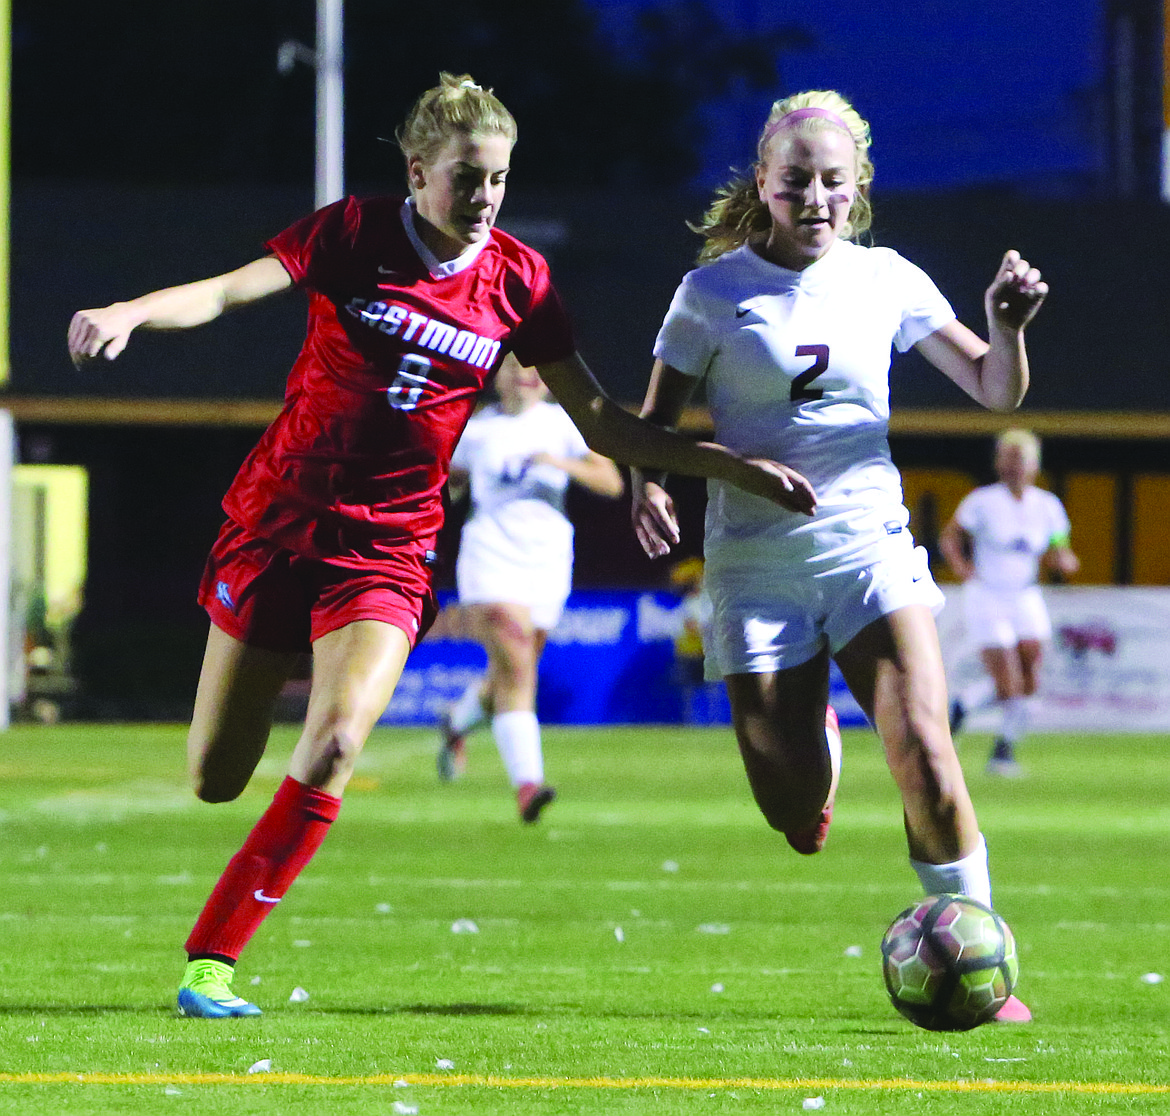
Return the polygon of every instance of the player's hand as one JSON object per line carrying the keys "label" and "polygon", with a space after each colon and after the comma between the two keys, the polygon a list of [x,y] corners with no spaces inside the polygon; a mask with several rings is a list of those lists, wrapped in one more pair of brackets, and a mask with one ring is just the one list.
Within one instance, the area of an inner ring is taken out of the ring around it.
{"label": "player's hand", "polygon": [[640,486],[634,485],[631,516],[635,533],[646,554],[651,558],[663,557],[670,552],[671,547],[680,541],[679,525],[672,499],[665,489],[657,483],[647,482]]}
{"label": "player's hand", "polygon": [[68,346],[70,357],[75,367],[80,368],[88,361],[103,355],[106,360],[113,360],[123,351],[136,324],[122,304],[114,304],[104,308],[79,311],[72,318],[68,333]]}
{"label": "player's hand", "polygon": [[1032,320],[1048,292],[1048,284],[1043,281],[1039,270],[1033,267],[1014,250],[1009,250],[1005,255],[995,278],[985,294],[985,305],[989,324],[1018,330],[1023,328]]}
{"label": "player's hand", "polygon": [[777,462],[763,458],[749,458],[742,461],[745,470],[734,478],[735,485],[750,493],[766,498],[788,510],[812,516],[817,506],[816,494],[809,481],[794,470]]}

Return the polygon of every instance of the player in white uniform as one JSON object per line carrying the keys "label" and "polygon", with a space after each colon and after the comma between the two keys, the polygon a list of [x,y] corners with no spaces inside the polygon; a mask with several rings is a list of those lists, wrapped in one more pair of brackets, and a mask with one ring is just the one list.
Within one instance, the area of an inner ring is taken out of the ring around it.
{"label": "player in white uniform", "polygon": [[463,527],[456,571],[461,618],[465,627],[488,653],[488,676],[468,688],[444,718],[438,764],[440,776],[450,780],[462,770],[466,735],[490,719],[494,739],[516,794],[521,820],[533,823],[556,794],[545,782],[539,725],[535,713],[537,669],[549,630],[555,627],[570,591],[573,556],[573,528],[565,513],[565,494],[571,480],[600,495],[616,498],[624,492],[623,476],[611,460],[591,451],[563,409],[546,399],[547,392],[537,373],[508,358],[496,376],[499,402],[485,407],[470,420],[452,457],[452,490],[470,484],[471,510]]}
{"label": "player in white uniform", "polygon": [[[986,297],[990,344],[962,325],[925,274],[889,249],[862,247],[849,241],[869,225],[869,127],[839,94],[821,91],[796,95],[775,103],[760,137],[754,178],[735,181],[719,194],[701,229],[708,237],[699,268],[683,278],[659,334],[643,415],[672,427],[699,380],[704,378],[716,436],[742,452],[770,456],[795,471],[790,483],[811,496],[807,512],[774,511],[719,484],[710,485],[706,527],[706,578],[714,609],[712,658],[728,687],[735,731],[755,798],[766,818],[800,852],[815,852],[823,845],[832,811],[839,764],[824,724],[831,655],[879,734],[902,797],[911,860],[927,893],[958,892],[991,902],[986,849],[948,730],[945,680],[932,611],[942,602],[923,555],[909,537],[899,478],[887,446],[890,346],[918,351],[981,404],[1010,411],[1022,400],[1029,377],[1022,333],[1048,291],[1038,272],[1014,252],[1006,254]],[[678,525],[660,474],[634,475],[634,523],[645,550],[654,557],[678,540]],[[1015,998],[1000,1013],[1006,1020],[1031,1018]]]}
{"label": "player in white uniform", "polygon": [[1072,576],[1080,565],[1069,545],[1070,522],[1058,497],[1033,485],[1040,466],[1040,442],[1030,431],[1012,428],[997,438],[994,461],[998,483],[977,488],[965,497],[940,537],[941,550],[955,574],[964,582],[963,607],[968,636],[979,650],[988,677],[958,693],[950,708],[951,731],[956,733],[969,713],[994,700],[1001,710],[1001,728],[987,765],[989,774],[1012,776],[1021,773],[1014,751],[1027,729],[1029,698],[1036,692],[1043,647],[1052,630],[1038,581],[1042,562],[1062,576]]}

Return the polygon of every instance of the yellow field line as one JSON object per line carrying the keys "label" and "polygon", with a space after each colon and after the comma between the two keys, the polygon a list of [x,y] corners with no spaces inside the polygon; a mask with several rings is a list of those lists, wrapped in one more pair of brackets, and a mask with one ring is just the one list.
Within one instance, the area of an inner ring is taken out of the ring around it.
{"label": "yellow field line", "polygon": [[1170,1084],[1107,1082],[1043,1082],[983,1080],[845,1079],[813,1078],[806,1079],[635,1077],[504,1077],[488,1074],[383,1074],[337,1077],[290,1073],[231,1074],[227,1073],[28,1073],[0,1073],[0,1084],[169,1085],[300,1085],[323,1086],[391,1086],[400,1082],[410,1085],[540,1089],[674,1089],[685,1090],[746,1088],[775,1091],[813,1091],[822,1090],[981,1093],[1068,1093],[1102,1095],[1141,1095],[1170,1093]]}

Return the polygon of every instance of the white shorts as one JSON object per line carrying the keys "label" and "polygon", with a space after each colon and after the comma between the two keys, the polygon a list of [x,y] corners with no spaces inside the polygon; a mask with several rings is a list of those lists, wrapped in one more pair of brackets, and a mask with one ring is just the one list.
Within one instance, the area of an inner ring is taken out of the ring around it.
{"label": "white shorts", "polygon": [[571,588],[572,565],[571,552],[566,560],[519,564],[502,560],[491,551],[476,546],[464,533],[456,566],[457,595],[461,604],[482,603],[508,603],[528,606],[534,627],[550,632],[559,621]]}
{"label": "white shorts", "polygon": [[1022,640],[1046,641],[1051,635],[1051,624],[1041,591],[1036,585],[1020,590],[994,590],[973,579],[965,584],[963,590],[963,606],[966,628],[971,641],[977,648],[1012,648]]}
{"label": "white shorts", "polygon": [[708,565],[705,583],[713,604],[712,652],[708,657],[708,677],[715,678],[741,673],[768,673],[791,668],[812,659],[826,644],[834,655],[872,621],[906,606],[922,604],[937,614],[945,600],[930,574],[928,554],[923,547],[915,547],[908,531],[874,540],[871,563],[860,567],[853,560],[847,569],[772,568],[737,568],[714,573]]}

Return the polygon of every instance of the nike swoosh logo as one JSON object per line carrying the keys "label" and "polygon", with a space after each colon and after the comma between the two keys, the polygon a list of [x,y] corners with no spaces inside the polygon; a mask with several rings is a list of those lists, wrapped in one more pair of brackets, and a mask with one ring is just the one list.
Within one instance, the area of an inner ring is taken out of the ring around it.
{"label": "nike swoosh logo", "polygon": [[275,898],[267,896],[264,894],[262,889],[256,889],[254,892],[254,897],[257,901],[274,904],[281,902],[280,898]]}
{"label": "nike swoosh logo", "polygon": [[377,271],[378,269],[379,274],[386,275],[394,275],[398,273],[393,269],[385,269],[382,265],[378,265]]}
{"label": "nike swoosh logo", "polygon": [[736,318],[741,318],[751,312],[751,308],[743,308],[741,309],[737,309],[735,314]]}

